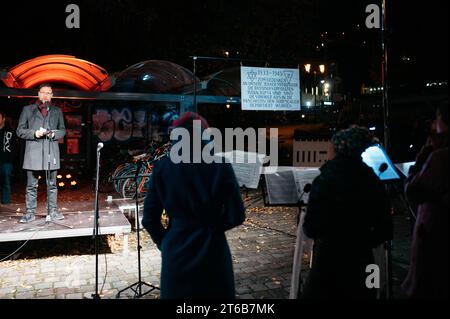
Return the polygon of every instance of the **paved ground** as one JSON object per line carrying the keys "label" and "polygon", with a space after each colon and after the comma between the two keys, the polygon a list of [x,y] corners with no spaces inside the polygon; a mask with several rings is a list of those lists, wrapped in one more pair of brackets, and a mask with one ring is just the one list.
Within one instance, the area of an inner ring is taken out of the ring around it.
{"label": "paved ground", "polygon": [[[285,299],[289,298],[296,229],[297,208],[279,208],[255,207],[248,210],[245,224],[227,233],[233,257],[235,274],[237,297],[243,299]],[[0,262],[0,298],[30,299],[28,298],[59,299],[68,298],[73,299],[90,298],[95,288],[95,256],[92,252],[92,238],[85,238],[44,240],[29,242],[11,259]],[[130,233],[130,251],[127,257],[122,255],[122,238],[106,237],[102,239],[101,248],[102,253],[99,257],[99,290],[102,298],[115,298],[118,291],[138,281],[137,258],[135,232]],[[394,241],[394,258],[395,298],[401,298],[398,286],[405,274],[409,257],[409,223],[400,208],[396,220],[396,237]],[[142,280],[153,285],[159,286],[160,268],[160,253],[143,230],[141,237]],[[21,246],[23,242],[0,244],[0,259]],[[123,299],[133,297],[133,292],[128,290],[122,294]],[[155,290],[145,298],[159,298],[159,292]]]}

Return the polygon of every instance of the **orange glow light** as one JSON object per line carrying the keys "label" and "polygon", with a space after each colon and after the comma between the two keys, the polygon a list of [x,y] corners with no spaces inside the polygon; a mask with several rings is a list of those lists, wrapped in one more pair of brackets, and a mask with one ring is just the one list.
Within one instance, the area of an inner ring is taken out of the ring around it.
{"label": "orange glow light", "polygon": [[24,62],[10,69],[7,78],[2,80],[9,88],[32,88],[46,82],[60,82],[79,89],[89,91],[105,91],[109,89],[111,85],[108,74],[106,70],[90,62],[76,58],[77,57],[66,55],[45,55]]}

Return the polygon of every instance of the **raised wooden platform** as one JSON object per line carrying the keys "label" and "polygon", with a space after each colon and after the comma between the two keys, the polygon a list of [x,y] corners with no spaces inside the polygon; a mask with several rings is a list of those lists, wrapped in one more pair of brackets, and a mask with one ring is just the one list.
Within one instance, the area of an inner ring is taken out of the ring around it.
{"label": "raised wooden platform", "polygon": [[[46,213],[44,207],[38,207],[38,212],[35,220],[27,224],[18,223],[24,212],[23,204],[12,204],[5,206],[0,206],[0,242],[35,240],[40,239],[63,238],[87,236],[92,236],[94,228],[94,215],[92,202],[80,201],[81,202],[71,201],[69,206],[62,202],[59,203],[59,212],[63,214],[65,218],[54,223],[46,221]],[[124,254],[128,254],[128,235],[131,231],[131,226],[129,221],[118,207],[113,203],[107,205],[102,202],[103,209],[100,209],[99,228],[100,235],[115,235],[117,238],[120,234],[124,234]]]}

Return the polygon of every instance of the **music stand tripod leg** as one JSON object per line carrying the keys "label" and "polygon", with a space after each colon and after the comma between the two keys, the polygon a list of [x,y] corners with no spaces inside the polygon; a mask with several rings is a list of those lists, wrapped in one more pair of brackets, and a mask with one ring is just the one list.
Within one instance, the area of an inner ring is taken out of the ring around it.
{"label": "music stand tripod leg", "polygon": [[[138,181],[138,177],[144,178],[141,176],[139,174],[142,163],[142,161],[139,161],[137,169],[134,177],[135,187],[135,214],[136,222],[137,242],[138,264],[138,282],[134,283],[131,285],[121,290],[117,293],[116,298],[120,298],[121,293],[125,291],[131,289],[134,293],[134,299],[142,297],[159,288],[155,286],[142,281],[141,278],[141,257],[140,253],[141,249],[140,240],[140,232],[139,209],[138,186],[139,185]],[[142,293],[142,286],[146,286],[152,289],[144,293]]]}

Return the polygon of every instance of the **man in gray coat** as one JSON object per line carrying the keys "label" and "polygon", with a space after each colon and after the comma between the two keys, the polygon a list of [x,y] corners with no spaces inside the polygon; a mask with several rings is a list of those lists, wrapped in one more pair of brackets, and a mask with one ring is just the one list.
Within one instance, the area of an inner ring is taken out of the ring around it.
{"label": "man in gray coat", "polygon": [[29,105],[24,107],[21,113],[17,129],[17,136],[22,139],[26,140],[26,145],[23,165],[23,169],[27,170],[26,207],[26,213],[20,220],[21,223],[28,223],[34,220],[37,206],[37,194],[39,171],[45,171],[47,182],[47,212],[52,220],[59,220],[64,219],[63,215],[58,213],[57,206],[57,190],[56,179],[57,171],[60,167],[60,159],[58,139],[63,138],[66,132],[62,110],[55,106],[51,105],[51,100],[53,96],[52,87],[50,84],[41,84],[39,87],[39,99],[35,104]]}

